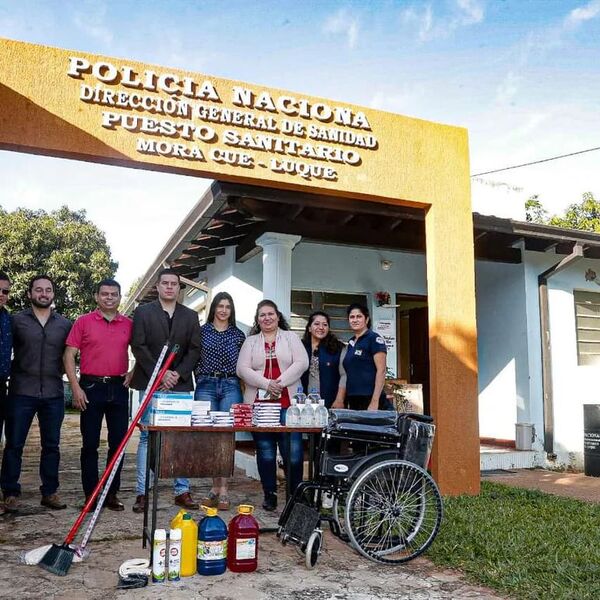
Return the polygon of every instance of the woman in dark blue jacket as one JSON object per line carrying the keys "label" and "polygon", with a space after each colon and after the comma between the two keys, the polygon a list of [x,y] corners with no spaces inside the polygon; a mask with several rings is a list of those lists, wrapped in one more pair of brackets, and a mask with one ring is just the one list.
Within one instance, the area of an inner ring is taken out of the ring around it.
{"label": "woman in dark blue jacket", "polygon": [[326,312],[316,311],[309,316],[307,325],[302,340],[309,357],[309,368],[302,376],[302,382],[304,390],[307,394],[316,389],[325,401],[325,407],[330,408],[336,398],[341,381],[345,388],[345,376],[340,364],[340,357],[344,346],[330,330],[330,317]]}

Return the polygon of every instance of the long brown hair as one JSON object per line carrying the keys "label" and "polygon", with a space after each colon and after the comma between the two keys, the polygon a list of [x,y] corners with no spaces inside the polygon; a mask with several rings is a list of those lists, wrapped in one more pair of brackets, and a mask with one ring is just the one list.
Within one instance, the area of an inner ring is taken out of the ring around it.
{"label": "long brown hair", "polygon": [[218,292],[214,297],[211,303],[207,319],[207,323],[213,323],[215,316],[216,309],[218,305],[222,300],[226,300],[229,302],[231,311],[228,322],[228,326],[236,326],[235,308],[232,296],[226,292]]}
{"label": "long brown hair", "polygon": [[[319,347],[323,346],[329,354],[335,354],[340,352],[343,347],[342,343],[330,329],[325,338],[319,341]],[[304,342],[310,345],[311,343],[311,335],[310,328],[314,320],[318,316],[323,316],[326,320],[329,328],[330,328],[330,316],[323,311],[315,311],[309,315],[308,320],[302,340]]]}

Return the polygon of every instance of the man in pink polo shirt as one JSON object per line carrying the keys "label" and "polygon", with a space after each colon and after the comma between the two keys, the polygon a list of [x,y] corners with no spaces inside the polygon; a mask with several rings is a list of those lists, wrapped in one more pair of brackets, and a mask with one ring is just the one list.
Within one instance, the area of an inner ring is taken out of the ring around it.
{"label": "man in pink polo shirt", "polygon": [[[104,279],[98,285],[94,296],[98,309],[77,318],[67,338],[64,359],[65,370],[73,391],[73,405],[81,411],[80,428],[82,436],[81,465],[82,484],[86,500],[91,495],[98,481],[98,450],[103,418],[105,418],[108,431],[108,463],[126,433],[128,425],[128,350],[132,329],[132,321],[118,312],[121,296],[120,286],[114,279]],[[105,506],[112,510],[121,511],[125,508],[116,495],[120,487],[120,467],[106,497]],[[80,355],[80,380],[76,375],[75,359],[78,351]]]}

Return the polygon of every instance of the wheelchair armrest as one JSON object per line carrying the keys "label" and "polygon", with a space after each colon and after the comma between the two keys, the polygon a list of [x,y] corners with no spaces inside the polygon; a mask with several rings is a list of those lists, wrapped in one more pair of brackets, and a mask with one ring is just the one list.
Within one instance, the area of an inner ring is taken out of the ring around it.
{"label": "wheelchair armrest", "polygon": [[399,419],[403,419],[407,418],[423,423],[433,423],[434,420],[432,416],[418,413],[406,412],[408,413],[399,413]]}

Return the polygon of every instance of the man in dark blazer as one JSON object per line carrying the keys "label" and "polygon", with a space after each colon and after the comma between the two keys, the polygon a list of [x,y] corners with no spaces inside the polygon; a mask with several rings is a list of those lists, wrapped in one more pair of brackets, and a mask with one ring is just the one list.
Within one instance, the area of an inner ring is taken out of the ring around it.
{"label": "man in dark blazer", "polygon": [[[160,388],[164,391],[193,391],[193,370],[200,357],[200,328],[197,313],[177,302],[181,286],[179,275],[173,269],[163,269],[158,275],[156,286],[158,293],[158,300],[140,306],[134,311],[131,347],[136,363],[130,385],[134,389],[141,391],[145,390],[165,342],[179,345],[179,351],[171,369],[166,372]],[[141,431],[137,454],[137,497],[132,510],[137,513],[143,512],[146,500],[144,496],[148,432]],[[188,479],[176,479],[174,483],[175,503],[187,509],[198,509],[199,505],[191,497]],[[148,410],[143,419],[147,418]]]}

